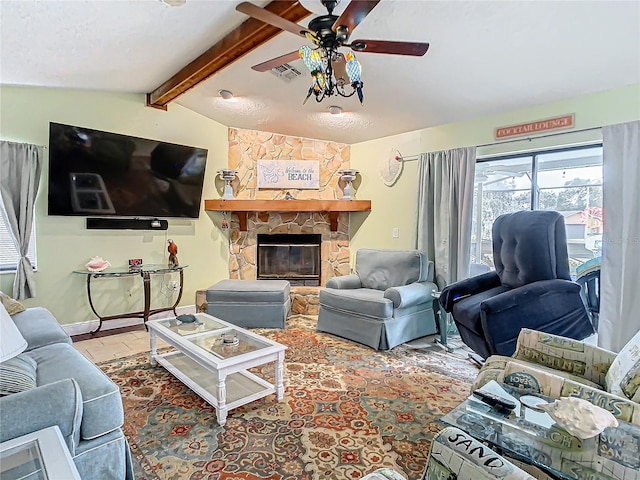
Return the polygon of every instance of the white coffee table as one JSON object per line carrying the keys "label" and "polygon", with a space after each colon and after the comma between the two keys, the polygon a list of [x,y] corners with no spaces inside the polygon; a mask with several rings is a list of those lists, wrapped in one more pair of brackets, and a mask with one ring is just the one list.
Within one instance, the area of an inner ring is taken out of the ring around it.
{"label": "white coffee table", "polygon": [[[152,365],[159,363],[177,378],[216,409],[217,420],[220,425],[225,425],[228,411],[266,396],[275,392],[278,401],[282,401],[284,394],[284,361],[286,346],[204,313],[196,313],[196,323],[181,323],[175,318],[147,321],[150,337],[150,360]],[[266,363],[275,362],[274,384],[246,370]],[[177,349],[168,353],[157,354],[157,337]],[[237,344],[223,344],[221,336],[224,332],[238,338]]]}

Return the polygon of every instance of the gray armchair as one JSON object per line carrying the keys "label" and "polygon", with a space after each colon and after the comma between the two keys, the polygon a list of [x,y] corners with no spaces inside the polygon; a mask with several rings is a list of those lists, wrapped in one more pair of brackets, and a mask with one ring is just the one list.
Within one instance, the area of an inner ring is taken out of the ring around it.
{"label": "gray armchair", "polygon": [[433,293],[437,288],[433,281],[433,263],[428,260],[425,252],[414,250],[383,250],[361,249],[356,253],[355,274],[331,278],[319,294],[320,304],[317,329],[381,350],[389,349],[408,341],[436,333]]}

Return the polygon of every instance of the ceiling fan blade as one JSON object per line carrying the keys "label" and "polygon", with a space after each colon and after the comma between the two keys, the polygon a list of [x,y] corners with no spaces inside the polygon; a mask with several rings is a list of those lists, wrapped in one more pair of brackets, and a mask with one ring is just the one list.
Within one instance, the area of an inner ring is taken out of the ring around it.
{"label": "ceiling fan blade", "polygon": [[310,32],[306,27],[301,26],[265,9],[248,2],[242,2],[236,6],[236,10],[240,12],[262,21],[263,22],[284,30],[304,37],[306,32]]}
{"label": "ceiling fan blade", "polygon": [[381,0],[351,0],[351,1],[344,11],[334,23],[332,27],[333,32],[337,32],[339,28],[346,28],[349,35],[353,30],[370,12],[379,2]]}
{"label": "ceiling fan blade", "polygon": [[423,42],[403,42],[393,41],[371,40],[355,40],[349,45],[351,49],[357,52],[378,53],[418,56],[423,56],[427,51],[429,47],[429,43]]}
{"label": "ceiling fan blade", "polygon": [[265,72],[270,70],[281,65],[300,59],[299,54],[297,50],[264,62],[253,66],[251,68],[256,71],[261,72]]}

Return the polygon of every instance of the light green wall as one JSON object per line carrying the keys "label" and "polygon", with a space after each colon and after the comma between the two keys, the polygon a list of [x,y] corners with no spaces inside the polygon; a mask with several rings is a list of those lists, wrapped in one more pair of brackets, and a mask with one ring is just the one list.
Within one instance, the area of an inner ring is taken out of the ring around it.
{"label": "light green wall", "polygon": [[[353,240],[351,246],[352,257],[357,248],[414,248],[415,231],[414,222],[417,198],[417,161],[405,161],[402,174],[395,185],[388,187],[383,184],[377,172],[379,162],[388,157],[392,148],[398,149],[404,156],[414,156],[419,153],[494,143],[494,129],[498,127],[538,120],[569,113],[575,113],[575,130],[580,130],[627,122],[640,119],[640,85],[634,85],[605,92],[481,118],[470,121],[430,128],[351,145],[351,166],[361,171],[362,181],[357,193],[357,199],[372,199],[372,210],[365,220],[352,213],[352,226]],[[476,152],[478,156],[592,142],[601,140],[600,130],[571,133],[529,141],[526,139],[518,142],[479,148]],[[399,227],[399,238],[392,238],[392,227]]]}
{"label": "light green wall", "polygon": [[[84,217],[47,216],[47,197],[48,162],[46,153],[36,208],[36,237],[38,268],[36,273],[37,297],[23,302],[28,306],[44,306],[50,309],[62,324],[81,322],[95,318],[88,305],[85,290],[85,276],[71,273],[75,269],[81,269],[92,256],[100,255],[114,266],[126,266],[129,258],[142,258],[145,263],[167,263],[167,238],[173,238],[179,248],[178,257],[181,264],[190,265],[185,271],[185,287],[181,305],[194,305],[195,291],[228,276],[227,259],[227,238],[213,222],[220,223],[215,215],[202,211],[199,219],[169,219],[168,231],[86,230]],[[0,139],[48,146],[49,121],[86,127],[208,149],[203,198],[219,198],[215,183],[216,170],[227,165],[227,127],[173,103],[166,111],[144,107],[144,95],[16,87],[1,87],[0,92]],[[123,308],[142,309],[142,282],[138,276],[119,279],[106,279],[95,282],[96,306],[106,314],[120,313]],[[154,276],[152,280],[154,306],[170,305],[175,295],[166,290],[161,290],[169,296],[158,293],[163,276]],[[0,290],[11,293],[14,274],[0,275]]]}
{"label": "light green wall", "polygon": [[[125,265],[128,258],[142,257],[146,263],[163,263],[167,260],[166,239],[173,238],[178,245],[180,263],[190,265],[185,271],[185,289],[181,305],[193,305],[195,291],[228,277],[228,234],[219,230],[220,214],[202,211],[199,220],[170,219],[168,232],[136,231],[86,230],[84,218],[46,216],[46,188],[47,172],[45,163],[36,209],[37,243],[39,270],[36,274],[37,297],[23,302],[28,306],[41,305],[51,309],[62,324],[86,321],[94,317],[87,304],[84,277],[70,273],[81,267],[93,256],[100,255],[115,265]],[[417,162],[407,161],[401,176],[394,186],[386,187],[379,178],[378,165],[395,148],[407,157],[419,153],[494,142],[493,132],[496,127],[547,118],[566,113],[575,113],[576,130],[640,119],[640,84],[606,92],[455,124],[430,128],[356,144],[351,148],[351,166],[360,170],[362,177],[356,198],[372,200],[372,212],[351,214],[352,254],[359,248],[413,248]],[[47,146],[49,121],[78,125],[142,137],[207,148],[209,152],[203,198],[216,198],[220,196],[214,185],[216,170],[227,165],[227,127],[174,104],[165,112],[145,107],[143,95],[122,94],[16,87],[0,87],[0,139]],[[103,280],[97,305],[107,313],[119,313],[121,307],[141,308],[141,282],[136,277],[118,280]],[[599,130],[481,148],[477,154],[484,155],[600,140]],[[0,289],[10,293],[14,275],[0,275]],[[154,306],[168,304],[170,300],[158,294],[155,287]],[[399,227],[399,239],[392,238],[392,227]]]}

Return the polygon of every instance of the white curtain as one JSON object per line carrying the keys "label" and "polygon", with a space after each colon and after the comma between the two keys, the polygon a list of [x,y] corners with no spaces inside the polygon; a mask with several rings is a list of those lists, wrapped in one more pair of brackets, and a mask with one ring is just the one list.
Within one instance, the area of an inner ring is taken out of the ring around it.
{"label": "white curtain", "polygon": [[13,297],[17,299],[31,298],[35,296],[35,285],[32,266],[27,256],[34,215],[34,206],[41,173],[43,147],[32,145],[1,141],[0,146],[0,210],[11,234],[17,250],[20,254],[13,286]]}
{"label": "white curtain", "polygon": [[434,262],[437,286],[441,289],[445,286],[468,277],[470,254],[471,230],[476,152],[475,147],[436,152],[421,154],[419,159],[418,180],[418,189],[417,239],[416,248],[427,252],[429,259]]}
{"label": "white curtain", "polygon": [[603,127],[603,206],[605,211],[601,276],[601,296],[598,335],[598,346],[617,352],[640,330],[640,121]]}

